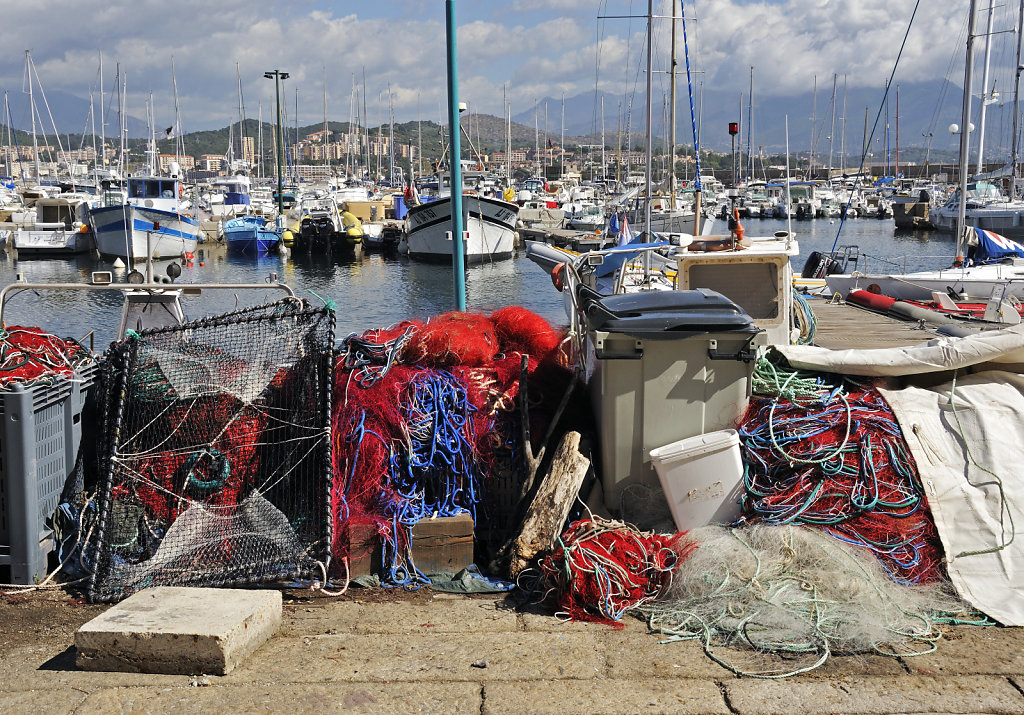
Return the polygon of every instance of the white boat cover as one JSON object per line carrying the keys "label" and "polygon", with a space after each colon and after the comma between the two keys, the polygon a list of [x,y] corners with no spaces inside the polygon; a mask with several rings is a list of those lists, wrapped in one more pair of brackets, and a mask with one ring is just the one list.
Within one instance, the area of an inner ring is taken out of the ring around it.
{"label": "white boat cover", "polygon": [[[1024,535],[1015,539],[1014,524],[1024,528],[1024,482],[1019,476],[1024,453],[1024,325],[964,338],[950,338],[920,346],[894,349],[831,351],[807,346],[777,347],[793,367],[856,375],[905,376],[901,382],[879,387],[893,410],[917,464],[929,506],[946,554],[949,575],[959,594],[972,605],[1006,626],[1024,626]],[[953,379],[934,386],[935,376],[917,380],[912,376],[954,370]]]}

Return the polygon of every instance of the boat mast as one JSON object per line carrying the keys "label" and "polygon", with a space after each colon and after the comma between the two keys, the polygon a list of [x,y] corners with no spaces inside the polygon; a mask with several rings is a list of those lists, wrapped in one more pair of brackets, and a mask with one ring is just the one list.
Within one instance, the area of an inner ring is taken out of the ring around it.
{"label": "boat mast", "polygon": [[676,69],[677,65],[676,54],[677,37],[676,30],[677,21],[675,2],[672,6],[671,33],[670,86],[669,127],[669,150],[670,212],[670,216],[675,215],[676,203],[676,185],[675,162],[676,134]]}
{"label": "boat mast", "polygon": [[105,136],[105,103],[103,85],[103,63],[102,52],[99,52],[99,82],[100,104],[100,134],[101,140],[100,145],[101,153],[100,160],[104,168],[106,167],[106,158],[105,151],[106,147]]}
{"label": "boat mast", "polygon": [[899,112],[899,86],[897,83],[896,90],[896,101],[895,124],[895,161],[894,176],[898,178],[899,174]]}
{"label": "boat mast", "polygon": [[605,116],[604,97],[602,94],[601,99],[601,138],[602,150],[601,173],[601,180],[607,179],[606,160],[605,131]]}
{"label": "boat mast", "polygon": [[1019,97],[1019,91],[1020,77],[1022,69],[1021,65],[1022,41],[1024,37],[1024,0],[1021,0],[1017,26],[1018,40],[1016,59],[1015,81],[1013,115],[1013,128],[1011,150],[1011,176],[1010,195],[1012,199],[1017,196],[1016,185],[1018,150]]}
{"label": "boat mast", "polygon": [[829,152],[827,180],[831,183],[833,166],[833,153],[835,126],[837,89],[837,74],[834,72],[832,98],[831,125],[829,139]]}
{"label": "boat mast", "polygon": [[33,163],[36,183],[40,183],[40,172],[39,153],[36,129],[36,111],[34,101],[32,76],[31,71],[31,64],[30,51],[26,49],[26,80],[28,84],[28,88],[30,111],[32,127],[33,151]]}
{"label": "boat mast", "polygon": [[968,24],[962,111],[960,131],[959,164],[959,201],[956,228],[956,265],[963,266],[963,250],[965,241],[966,219],[966,189],[968,174],[969,132],[971,111],[972,89],[972,79],[974,44],[976,5],[976,0],[971,0],[970,13]]}
{"label": "boat mast", "polygon": [[847,121],[847,75],[844,73],[844,92],[843,99],[844,105],[843,109],[842,122],[841,149],[840,153],[841,169],[841,173],[845,175],[845,156],[846,152],[845,145]]}
{"label": "boat mast", "polygon": [[236,75],[238,100],[239,122],[238,142],[239,148],[239,161],[245,166],[245,148],[244,117],[244,107],[242,95],[242,90],[239,67],[236,61]]}
{"label": "boat mast", "polygon": [[388,85],[389,99],[389,181],[394,184],[395,163],[394,148],[394,119],[393,96],[389,81]]}
{"label": "boat mast", "polygon": [[646,84],[647,95],[646,112],[645,158],[646,162],[645,181],[646,196],[645,215],[645,227],[649,237],[651,232],[651,198],[652,176],[652,105],[653,49],[653,0],[648,0],[647,31],[647,56],[646,67],[647,71]]}
{"label": "boat mast", "polygon": [[752,172],[753,165],[752,146],[752,105],[753,77],[754,67],[750,66],[750,77],[748,99],[747,143],[747,156],[745,181],[749,184]]}
{"label": "boat mast", "polygon": [[985,126],[987,106],[995,101],[996,95],[995,91],[990,92],[988,86],[990,68],[991,40],[993,28],[994,0],[989,0],[985,48],[985,59],[982,83],[981,103],[979,121],[979,142],[977,166],[976,173],[981,174],[984,170],[984,162],[983,157],[985,137]]}
{"label": "boat mast", "polygon": [[327,116],[326,70],[326,66],[322,66],[323,102],[323,117],[324,121],[322,142],[324,158],[324,163],[327,168],[327,173],[330,177],[329,132]]}
{"label": "boat mast", "polygon": [[365,173],[369,176],[370,168],[370,143],[369,120],[367,109],[366,96],[366,86],[365,65],[362,66],[362,103],[363,109],[362,120],[367,122],[366,132],[364,132],[365,154]]}
{"label": "boat mast", "polygon": [[561,132],[560,136],[559,159],[560,178],[564,178],[565,174],[564,159],[564,137],[565,133],[564,112],[564,91],[561,97]]}
{"label": "boat mast", "polygon": [[812,108],[809,161],[808,180],[813,180],[814,176],[814,160],[815,138],[816,110],[816,73],[813,79]]}

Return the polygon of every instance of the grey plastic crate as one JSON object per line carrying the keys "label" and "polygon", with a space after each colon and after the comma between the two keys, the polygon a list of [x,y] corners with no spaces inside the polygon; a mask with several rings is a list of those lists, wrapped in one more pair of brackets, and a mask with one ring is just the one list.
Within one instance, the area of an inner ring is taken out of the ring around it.
{"label": "grey plastic crate", "polygon": [[10,564],[12,584],[32,584],[46,575],[48,555],[55,547],[52,531],[48,525],[68,476],[74,468],[81,439],[81,417],[88,393],[95,379],[96,363],[81,367],[77,379],[60,378],[50,383],[26,387],[17,383],[0,393],[0,565]]}

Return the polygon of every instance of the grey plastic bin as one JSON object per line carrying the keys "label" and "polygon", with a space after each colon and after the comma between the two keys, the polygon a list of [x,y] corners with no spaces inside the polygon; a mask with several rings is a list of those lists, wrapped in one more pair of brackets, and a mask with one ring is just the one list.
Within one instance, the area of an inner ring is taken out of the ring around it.
{"label": "grey plastic bin", "polygon": [[588,335],[594,358],[589,385],[600,437],[601,474],[606,506],[617,512],[620,507],[622,490],[633,483],[660,489],[659,480],[650,463],[649,451],[696,435],[734,427],[749,404],[750,385],[757,349],[766,343],[766,335],[740,307],[714,290],[698,289],[686,291],[657,291],[593,298],[586,307]]}
{"label": "grey plastic bin", "polygon": [[94,381],[96,364],[90,363],[80,369],[78,379],[62,378],[28,387],[17,383],[0,393],[0,565],[10,565],[12,584],[33,584],[46,575],[48,556],[55,546],[52,531],[48,525],[68,476],[74,468],[81,438],[81,419],[88,392]]}

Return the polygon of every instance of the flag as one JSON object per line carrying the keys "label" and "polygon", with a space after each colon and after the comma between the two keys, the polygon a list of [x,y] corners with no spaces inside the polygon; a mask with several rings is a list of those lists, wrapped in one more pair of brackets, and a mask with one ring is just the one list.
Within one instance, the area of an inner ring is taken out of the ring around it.
{"label": "flag", "polygon": [[547,140],[548,147],[549,149],[553,147],[552,141],[549,137]]}
{"label": "flag", "polygon": [[616,213],[612,213],[609,219],[608,227],[607,231],[609,235],[613,236],[617,235],[620,229],[618,218]]}
{"label": "flag", "polygon": [[174,129],[173,125],[169,127],[167,127],[164,131],[165,135],[165,139],[169,139],[173,137],[174,133]]}
{"label": "flag", "polygon": [[633,236],[628,225],[628,220],[624,215],[622,222],[621,230],[617,244],[619,246],[625,246],[633,241]]}

